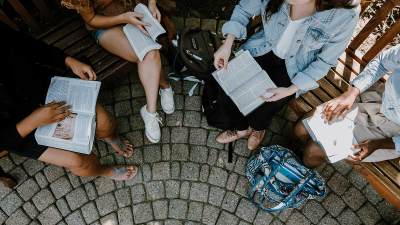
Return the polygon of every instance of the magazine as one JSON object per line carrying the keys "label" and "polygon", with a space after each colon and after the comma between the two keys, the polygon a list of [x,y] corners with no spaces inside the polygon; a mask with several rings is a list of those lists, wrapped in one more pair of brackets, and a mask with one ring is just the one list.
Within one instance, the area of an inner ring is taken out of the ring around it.
{"label": "magazine", "polygon": [[148,34],[146,34],[137,27],[131,24],[127,24],[123,27],[123,31],[125,34],[131,46],[137,55],[141,62],[145,56],[149,51],[162,48],[162,46],[156,42],[158,36],[166,32],[159,22],[153,17],[151,13],[145,5],[140,3],[134,9],[135,12],[143,14],[142,22],[149,24],[149,26],[144,26]]}
{"label": "magazine", "polygon": [[318,143],[325,151],[329,161],[332,163],[339,161],[346,158],[350,155],[356,154],[356,149],[353,149],[353,145],[358,143],[357,142],[353,134],[355,126],[355,119],[358,113],[358,108],[354,107],[342,120],[338,120],[332,123],[326,123],[322,117],[322,106],[318,106],[313,116],[310,117],[303,120],[303,123],[313,140]]}
{"label": "magazine", "polygon": [[236,57],[229,62],[226,69],[218,70],[212,73],[213,76],[225,92],[233,101],[237,106],[243,115],[247,115],[265,102],[260,96],[270,97],[273,94],[266,93],[266,89],[272,88],[276,88],[276,86],[270,78],[268,74],[262,69],[248,51],[242,51],[237,54]]}
{"label": "magazine", "polygon": [[59,77],[56,76],[52,78],[47,94],[46,100],[46,104],[54,101],[57,102],[64,101],[71,106],[71,115],[70,115],[62,121],[44,126],[38,128],[35,133],[35,137],[38,144],[51,147],[72,151],[86,154],[90,154],[93,144],[96,126],[95,117],[96,103],[101,83],[97,81],[87,81],[73,78]]}

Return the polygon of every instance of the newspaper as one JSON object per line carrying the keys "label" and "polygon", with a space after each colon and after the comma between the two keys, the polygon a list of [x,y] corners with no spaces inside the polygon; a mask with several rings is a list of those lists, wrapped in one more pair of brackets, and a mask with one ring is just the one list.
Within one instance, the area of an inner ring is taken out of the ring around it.
{"label": "newspaper", "polygon": [[357,144],[354,134],[355,123],[355,119],[358,113],[358,108],[356,107],[351,110],[342,120],[339,120],[329,124],[325,122],[322,116],[322,106],[318,106],[313,116],[310,117],[303,120],[303,123],[312,138],[315,142],[319,143],[326,153],[328,160],[332,163],[339,161],[346,158],[351,155],[355,154],[357,152],[353,147],[354,144]]}
{"label": "newspaper", "polygon": [[243,115],[247,115],[264,103],[266,102],[260,96],[270,97],[273,94],[266,93],[266,89],[272,88],[276,88],[276,86],[265,71],[261,68],[248,51],[243,51],[245,52],[238,53],[236,57],[229,62],[226,70],[224,69],[218,70],[213,73],[212,74],[216,80],[225,92],[233,101]]}
{"label": "newspaper", "polygon": [[87,81],[73,78],[59,77],[56,76],[52,78],[46,98],[46,104],[55,101],[57,102],[64,101],[71,106],[71,112],[73,113],[62,121],[44,126],[38,128],[35,133],[35,137],[38,144],[51,147],[63,149],[86,154],[90,154],[93,144],[96,125],[95,118],[95,114],[97,98],[100,88],[101,83],[97,81]]}
{"label": "newspaper", "polygon": [[130,44],[134,51],[137,55],[140,61],[142,61],[146,54],[150,51],[156,49],[160,49],[162,46],[156,42],[158,36],[166,32],[159,22],[153,17],[151,13],[146,6],[140,3],[134,9],[134,11],[143,14],[142,22],[149,24],[149,26],[144,26],[148,34],[143,33],[139,28],[131,24],[127,24],[122,28]]}

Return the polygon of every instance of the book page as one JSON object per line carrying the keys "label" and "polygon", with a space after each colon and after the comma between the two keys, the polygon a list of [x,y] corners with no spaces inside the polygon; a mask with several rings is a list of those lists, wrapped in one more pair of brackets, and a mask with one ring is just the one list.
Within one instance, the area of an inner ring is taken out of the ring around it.
{"label": "book page", "polygon": [[137,55],[140,61],[143,61],[143,59],[148,52],[155,49],[160,49],[162,46],[153,40],[147,35],[143,33],[140,29],[133,25],[129,24],[128,24],[123,27],[123,30],[132,48]]}
{"label": "book page", "polygon": [[100,82],[96,81],[89,81],[76,79],[72,78],[58,77],[53,77],[50,84],[46,99],[46,104],[55,101],[64,101],[73,108],[70,110],[75,113],[81,113],[94,114],[98,95],[100,87]]}
{"label": "book page", "polygon": [[250,54],[249,51],[245,51],[233,59],[229,62],[226,69],[217,70],[212,74],[223,89],[229,95],[238,88],[244,84],[254,76],[262,70],[258,64]]}
{"label": "book page", "polygon": [[150,25],[145,27],[145,28],[149,34],[153,41],[156,41],[157,37],[162,34],[166,32],[164,28],[162,26],[158,21],[158,20],[154,18],[148,8],[144,4],[138,3],[134,9],[134,11],[140,13],[144,15],[144,17],[140,20],[148,24]]}
{"label": "book page", "polygon": [[248,114],[265,102],[260,96],[265,96],[266,89],[272,88],[276,88],[276,86],[265,71],[261,71],[258,73],[248,81],[231,93],[231,97],[244,116]]}
{"label": "book page", "polygon": [[318,142],[325,151],[331,163],[347,158],[350,155],[354,154],[353,144],[357,144],[353,133],[355,126],[354,120],[358,112],[358,108],[355,108],[350,111],[343,120],[337,121],[330,124],[326,123],[322,117],[322,106],[318,106],[313,116],[302,121],[304,124],[314,141]]}

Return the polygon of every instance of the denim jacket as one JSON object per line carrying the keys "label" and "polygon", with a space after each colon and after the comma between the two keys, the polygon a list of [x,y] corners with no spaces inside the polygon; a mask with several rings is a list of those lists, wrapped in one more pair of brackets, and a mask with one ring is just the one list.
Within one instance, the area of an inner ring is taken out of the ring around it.
{"label": "denim jacket", "polygon": [[[367,65],[367,66],[351,83],[356,87],[362,92],[366,90],[370,87],[381,78],[385,75],[390,75],[389,79],[385,82],[385,89],[382,100],[381,113],[388,119],[400,126],[400,45],[395,46],[383,52]],[[396,147],[396,151],[400,153],[400,134],[392,138]]]}
{"label": "denim jacket", "polygon": [[[317,12],[303,21],[301,26],[297,31],[297,36],[285,58],[286,67],[291,80],[300,90],[298,95],[319,87],[317,81],[323,77],[328,73],[329,69],[337,64],[337,60],[347,46],[357,23],[360,7],[350,9],[334,9]],[[237,39],[242,40],[247,38],[247,32],[246,27],[252,17],[261,15],[263,25],[261,29],[247,40],[241,48],[249,50],[253,57],[264,55],[275,48],[282,34],[288,25],[290,8],[289,4],[285,2],[277,13],[273,14],[270,18],[266,18],[265,8],[269,0],[241,0],[234,10],[230,20],[223,25],[222,32],[225,37],[229,34],[233,34]]]}

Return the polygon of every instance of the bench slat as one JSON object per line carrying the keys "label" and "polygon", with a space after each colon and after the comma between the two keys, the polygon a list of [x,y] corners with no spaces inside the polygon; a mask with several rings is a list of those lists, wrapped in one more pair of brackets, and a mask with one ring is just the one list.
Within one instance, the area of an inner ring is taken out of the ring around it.
{"label": "bench slat", "polygon": [[399,187],[396,188],[399,190],[399,196],[400,194],[400,176],[399,171],[395,168],[397,167],[393,167],[393,165],[387,161],[381,161],[383,162],[379,162],[375,163],[377,168],[384,174],[395,184]]}
{"label": "bench slat", "polygon": [[81,21],[77,20],[72,20],[71,22],[66,24],[64,27],[60,27],[52,33],[49,35],[41,39],[50,45],[52,45],[56,42],[61,40],[66,37],[71,33],[78,29],[82,28],[84,25]]}
{"label": "bench slat", "polygon": [[20,0],[8,0],[8,2],[13,8],[21,17],[25,23],[29,25],[35,32],[39,31],[40,29],[39,25],[23,4],[21,4]]}
{"label": "bench slat", "polygon": [[71,46],[78,41],[83,39],[88,36],[90,35],[85,27],[82,27],[72,33],[68,34],[69,35],[65,37],[59,41],[53,44],[53,46],[57,47],[63,50]]}

